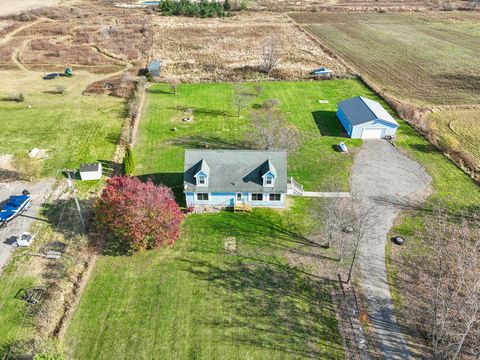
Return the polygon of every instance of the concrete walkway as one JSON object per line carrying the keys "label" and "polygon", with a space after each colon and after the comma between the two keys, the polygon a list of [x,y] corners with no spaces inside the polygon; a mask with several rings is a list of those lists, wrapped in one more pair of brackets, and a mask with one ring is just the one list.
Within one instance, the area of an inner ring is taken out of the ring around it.
{"label": "concrete walkway", "polygon": [[311,197],[330,198],[349,198],[351,193],[347,192],[312,192],[304,191],[302,196],[305,197]]}
{"label": "concrete walkway", "polygon": [[418,164],[397,152],[395,148],[387,142],[382,140],[367,140],[356,157],[352,172],[351,185],[352,195],[357,198],[364,207],[374,209],[372,226],[366,239],[361,242],[359,249],[359,261],[361,269],[361,281],[368,308],[371,329],[382,359],[410,359],[411,355],[407,347],[406,339],[397,323],[394,315],[390,292],[386,274],[385,257],[385,248],[388,234],[396,217],[400,213],[401,209],[412,201],[416,203],[426,198],[430,190],[431,177]]}

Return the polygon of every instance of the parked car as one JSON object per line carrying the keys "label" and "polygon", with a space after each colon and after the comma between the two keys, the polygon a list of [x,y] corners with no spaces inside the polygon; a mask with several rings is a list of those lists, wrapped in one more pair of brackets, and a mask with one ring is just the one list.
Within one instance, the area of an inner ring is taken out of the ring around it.
{"label": "parked car", "polygon": [[317,75],[315,76],[325,75],[329,75],[333,72],[330,69],[323,67],[316,69],[311,72],[311,75]]}
{"label": "parked car", "polygon": [[43,78],[45,80],[49,80],[54,79],[60,76],[60,74],[58,73],[48,73],[50,74],[46,74]]}

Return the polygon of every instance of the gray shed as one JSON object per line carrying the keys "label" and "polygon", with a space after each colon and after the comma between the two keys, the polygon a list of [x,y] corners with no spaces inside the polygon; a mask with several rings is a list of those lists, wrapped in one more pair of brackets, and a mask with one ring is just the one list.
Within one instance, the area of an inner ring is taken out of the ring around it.
{"label": "gray shed", "polygon": [[372,100],[360,96],[341,101],[338,105],[337,116],[350,138],[375,139],[385,138],[387,136],[395,136],[399,123],[385,110],[381,104]]}
{"label": "gray shed", "polygon": [[162,64],[160,60],[156,59],[155,59],[148,64],[147,69],[149,74],[155,78],[160,76],[160,73]]}

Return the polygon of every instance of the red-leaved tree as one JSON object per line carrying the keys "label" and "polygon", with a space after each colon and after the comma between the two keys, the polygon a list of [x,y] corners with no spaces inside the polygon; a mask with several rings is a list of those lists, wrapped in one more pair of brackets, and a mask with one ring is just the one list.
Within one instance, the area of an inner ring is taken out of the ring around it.
{"label": "red-leaved tree", "polygon": [[183,218],[183,214],[174,199],[170,188],[164,186],[156,185],[151,181],[143,182],[135,177],[117,176],[108,180],[107,185],[104,189],[100,199],[96,203],[94,207],[95,221],[99,227],[108,231],[114,238],[134,251],[157,248],[167,244],[173,244],[180,234],[180,226]]}

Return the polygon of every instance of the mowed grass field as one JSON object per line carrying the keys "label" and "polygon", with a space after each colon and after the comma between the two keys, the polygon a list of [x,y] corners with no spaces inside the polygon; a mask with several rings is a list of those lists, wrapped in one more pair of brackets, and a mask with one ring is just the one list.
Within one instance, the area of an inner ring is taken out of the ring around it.
{"label": "mowed grass field", "polygon": [[[66,334],[66,346],[72,359],[291,359],[312,358],[335,359],[344,357],[331,297],[332,285],[318,278],[306,276],[304,272],[289,266],[285,256],[285,249],[293,246],[298,228],[294,228],[290,212],[285,214],[261,209],[250,215],[226,212],[204,215],[191,215],[185,220],[182,237],[173,247],[122,257],[108,256],[100,258]],[[230,254],[223,250],[228,237],[236,239],[236,251]]]}
{"label": "mowed grass field", "polygon": [[451,13],[405,14],[353,13],[325,13],[291,14],[292,18],[307,29],[354,67],[357,71],[389,93],[399,98],[415,104],[434,104],[438,105],[479,104],[480,78],[480,14],[460,12]]}
{"label": "mowed grass field", "polygon": [[[157,85],[150,88],[145,111],[140,130],[141,135],[134,151],[138,161],[137,174],[145,177],[152,176],[159,182],[182,188],[184,151],[189,148],[202,148],[206,145],[212,149],[222,148],[239,149],[248,147],[253,133],[249,113],[267,99],[273,98],[280,100],[280,109],[289,121],[301,131],[303,144],[299,150],[289,156],[289,169],[288,174],[304,185],[306,190],[347,190],[350,170],[355,150],[360,144],[359,140],[340,137],[344,130],[336,117],[337,103],[343,99],[361,94],[368,97],[375,98],[372,92],[368,91],[357,80],[343,80],[332,82],[272,82],[260,83],[263,91],[238,118],[232,100],[233,84],[190,84],[180,85],[177,95],[172,94],[167,85]],[[334,146],[343,140],[351,150],[352,154],[343,154],[336,151]],[[183,122],[185,108],[193,109],[194,119],[192,123]],[[319,100],[328,100],[327,104],[319,103]],[[337,172],[330,171],[334,166]]]}
{"label": "mowed grass field", "polygon": [[[121,99],[104,96],[83,96],[82,92],[89,82],[93,81],[99,77],[83,72],[76,73],[71,79],[64,78],[46,81],[41,79],[41,73],[13,71],[2,70],[0,75],[6,79],[0,86],[0,99],[16,93],[23,93],[26,101],[19,103],[8,101],[0,101],[0,117],[2,121],[2,130],[0,134],[0,154],[14,154],[19,152],[26,153],[34,147],[48,150],[49,156],[43,163],[44,175],[53,176],[62,168],[78,168],[79,164],[85,162],[95,162],[99,160],[110,160],[115,148],[124,117],[124,103]],[[64,86],[67,91],[64,95],[51,94],[57,86]]]}

